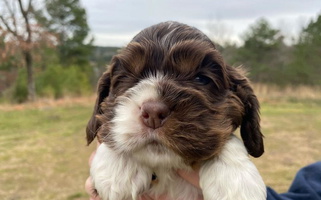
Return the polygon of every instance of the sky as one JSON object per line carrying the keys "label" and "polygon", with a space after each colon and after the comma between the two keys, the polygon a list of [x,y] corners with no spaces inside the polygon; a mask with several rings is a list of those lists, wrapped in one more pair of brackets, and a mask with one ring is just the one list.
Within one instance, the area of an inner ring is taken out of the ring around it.
{"label": "sky", "polygon": [[120,47],[124,46],[138,33],[143,29],[149,26],[165,21],[178,21],[195,27],[201,30],[211,38],[219,42],[228,40],[238,44],[242,44],[242,37],[247,29],[262,17],[269,21],[273,28],[280,29],[287,39],[286,42],[291,43],[291,38],[297,36],[301,29],[314,19],[321,14],[321,0],[80,0],[87,13],[87,17],[91,32],[95,39],[94,44],[101,46],[116,46]]}

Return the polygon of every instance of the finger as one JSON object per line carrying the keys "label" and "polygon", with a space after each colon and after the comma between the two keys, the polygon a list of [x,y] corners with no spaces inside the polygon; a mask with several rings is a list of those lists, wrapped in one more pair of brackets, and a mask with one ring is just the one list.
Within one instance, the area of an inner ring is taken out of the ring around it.
{"label": "finger", "polygon": [[140,200],[168,200],[170,199],[166,196],[168,195],[161,195],[157,197],[154,196],[144,195],[141,197],[140,196]]}
{"label": "finger", "polygon": [[140,197],[139,200],[153,200],[153,198],[151,198],[151,197],[147,195],[144,195]]}
{"label": "finger", "polygon": [[88,200],[102,200],[97,196],[95,197],[90,197],[90,199]]}
{"label": "finger", "polygon": [[88,163],[90,167],[92,162],[92,161],[96,153],[96,151],[92,152],[89,158],[89,159]]}
{"label": "finger", "polygon": [[93,191],[95,191],[92,185],[92,181],[91,177],[88,177],[85,184],[85,189],[86,191],[89,195],[90,196],[90,200],[100,200],[99,196]]}
{"label": "finger", "polygon": [[198,197],[197,200],[204,200],[203,196],[202,195]]}
{"label": "finger", "polygon": [[[95,194],[95,189],[93,188],[92,181],[91,177],[88,177],[85,183],[85,188],[86,192],[90,195],[90,200],[100,200],[100,199],[96,192]],[[89,166],[91,166],[92,161],[96,153],[96,151],[94,151],[90,156],[88,162]],[[100,144],[101,143],[97,142],[97,149]]]}
{"label": "finger", "polygon": [[[89,166],[91,166],[91,163],[96,153],[96,151],[92,152],[92,153],[89,158]],[[97,148],[98,148],[100,144],[97,140]]]}
{"label": "finger", "polygon": [[92,194],[93,190],[91,177],[88,177],[85,183],[85,189],[87,193],[91,196],[92,196]]}
{"label": "finger", "polygon": [[197,188],[200,189],[199,180],[199,170],[188,172],[184,170],[179,170],[177,171],[180,176],[187,181]]}

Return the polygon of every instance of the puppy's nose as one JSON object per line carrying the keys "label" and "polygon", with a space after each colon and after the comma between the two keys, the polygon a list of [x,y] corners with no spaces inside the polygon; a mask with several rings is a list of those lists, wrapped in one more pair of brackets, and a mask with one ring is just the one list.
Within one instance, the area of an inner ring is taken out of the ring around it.
{"label": "puppy's nose", "polygon": [[143,122],[146,126],[151,128],[156,129],[162,126],[166,118],[169,116],[170,112],[169,108],[164,103],[157,101],[147,101],[143,103],[141,107],[141,117]]}

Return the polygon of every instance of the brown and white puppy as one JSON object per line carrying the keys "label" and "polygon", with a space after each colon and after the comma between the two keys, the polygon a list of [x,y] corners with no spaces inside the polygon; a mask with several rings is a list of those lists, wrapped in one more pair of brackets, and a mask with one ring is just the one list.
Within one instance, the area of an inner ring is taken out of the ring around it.
{"label": "brown and white puppy", "polygon": [[[103,74],[98,84],[98,95],[93,115],[88,124],[87,131],[87,140],[90,144],[96,136],[101,143],[93,160],[91,168],[91,173],[93,184],[101,198],[105,200],[120,200],[139,199],[139,195],[146,194],[158,195],[167,193],[171,199],[184,200],[193,200],[202,195],[205,200],[261,200],[266,199],[266,188],[256,168],[250,160],[248,154],[258,158],[264,151],[262,135],[260,131],[259,104],[247,79],[240,70],[226,65],[222,57],[208,37],[195,28],[176,22],[165,22],[146,28],[137,35],[133,39],[118,55],[114,56],[108,71]],[[200,172],[200,184],[202,191],[198,190],[175,173],[177,169],[191,170],[193,165],[201,165]],[[243,143],[232,133],[240,126]]]}

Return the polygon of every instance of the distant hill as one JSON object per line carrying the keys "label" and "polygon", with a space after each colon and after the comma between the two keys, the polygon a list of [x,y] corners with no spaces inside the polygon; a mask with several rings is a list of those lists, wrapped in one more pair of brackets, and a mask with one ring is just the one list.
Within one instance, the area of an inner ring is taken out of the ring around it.
{"label": "distant hill", "polygon": [[112,57],[116,54],[118,53],[116,52],[122,48],[118,47],[108,47],[94,46],[94,48],[91,56],[90,57],[90,62],[95,65],[99,67],[99,68],[102,66],[106,66],[110,61]]}

